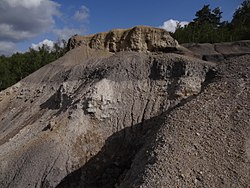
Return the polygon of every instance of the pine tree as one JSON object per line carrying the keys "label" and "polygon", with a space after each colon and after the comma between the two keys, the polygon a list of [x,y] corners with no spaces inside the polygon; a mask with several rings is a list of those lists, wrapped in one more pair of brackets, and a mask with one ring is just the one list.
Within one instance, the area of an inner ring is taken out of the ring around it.
{"label": "pine tree", "polygon": [[233,38],[236,40],[243,40],[250,39],[250,2],[249,0],[245,0],[241,5],[235,12],[233,16],[232,23],[231,21],[231,25],[233,32]]}

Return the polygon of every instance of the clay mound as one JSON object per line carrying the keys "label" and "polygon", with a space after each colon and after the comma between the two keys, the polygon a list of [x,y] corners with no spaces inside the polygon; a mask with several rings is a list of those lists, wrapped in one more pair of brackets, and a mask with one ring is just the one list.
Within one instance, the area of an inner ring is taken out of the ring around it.
{"label": "clay mound", "polygon": [[[218,67],[217,74],[208,79],[200,93],[180,102],[178,105],[159,115],[149,119],[142,124],[145,129],[148,125],[150,131],[145,134],[139,128],[141,124],[133,126],[134,131],[133,144],[129,145],[124,145],[123,138],[119,138],[119,134],[124,134],[123,131],[117,133],[107,140],[106,144],[99,153],[80,169],[69,175],[58,187],[113,187],[114,183],[118,187],[210,187],[248,187],[250,180],[250,141],[249,137],[250,133],[250,115],[249,110],[250,102],[249,100],[250,88],[249,72],[250,68],[250,56],[244,56],[231,59]],[[131,154],[127,154],[128,147],[135,147]],[[109,162],[98,161],[103,158]],[[115,176],[120,173],[116,181]],[[140,149],[136,147],[141,144]],[[112,153],[116,150],[116,154]]]}
{"label": "clay mound", "polygon": [[[172,53],[141,51],[124,51],[113,53],[108,50],[100,50],[83,45],[69,51],[65,56],[46,66],[9,88],[0,93],[0,187],[143,187],[246,187],[250,184],[249,175],[249,93],[249,56],[238,57],[220,65],[187,56]],[[159,34],[154,34],[161,37],[161,29]]]}
{"label": "clay mound", "polygon": [[93,49],[97,49],[106,50],[111,52],[128,51],[148,51],[152,52],[157,51],[171,51],[176,50],[176,47],[178,47],[178,42],[172,38],[166,30],[158,28],[154,28],[145,26],[139,26],[129,29],[115,29],[108,32],[100,33],[94,35],[84,36],[80,36],[76,35],[69,39],[68,48],[73,49],[79,46],[85,45]]}
{"label": "clay mound", "polygon": [[163,122],[157,133],[147,140],[144,146],[136,156],[134,160],[133,164],[122,183],[119,187],[215,187],[248,187],[250,182],[250,99],[249,101],[250,93],[250,55],[230,59],[218,68],[218,74],[210,84],[205,87],[204,91],[190,101],[177,108],[170,113],[157,118]]}
{"label": "clay mound", "polygon": [[[63,178],[73,171],[85,165],[105,147],[106,143],[112,142],[107,155],[99,158],[101,169],[111,168],[111,172],[108,185],[112,187],[118,180],[125,170],[122,166],[131,164],[127,159],[132,159],[143,143],[143,138],[134,144],[135,137],[140,138],[154,127],[149,126],[147,121],[179,104],[182,100],[199,93],[206,79],[206,75],[213,66],[212,64],[195,59],[173,54],[163,54],[159,55],[131,52],[121,52],[108,57],[84,59],[78,63],[71,63],[71,60],[77,58],[71,54],[76,55],[74,51],[81,53],[80,47],[69,52],[66,56],[51,64],[44,67],[12,87],[2,92],[1,91],[0,136],[1,179],[0,183],[1,187],[25,187],[29,186],[34,187],[54,187],[61,182]],[[120,157],[114,155],[119,148],[124,149]],[[118,171],[114,172],[112,167],[114,163],[118,166]]]}

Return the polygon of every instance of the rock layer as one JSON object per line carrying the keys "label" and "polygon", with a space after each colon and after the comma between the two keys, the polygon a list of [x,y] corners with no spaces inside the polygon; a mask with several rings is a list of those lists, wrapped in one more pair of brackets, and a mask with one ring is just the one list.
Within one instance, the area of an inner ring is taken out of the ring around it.
{"label": "rock layer", "polygon": [[106,50],[111,52],[128,51],[148,51],[152,52],[159,51],[171,51],[175,50],[178,46],[178,42],[172,38],[166,30],[158,28],[154,28],[145,26],[139,26],[129,29],[118,29],[112,30],[108,32],[100,33],[94,35],[84,36],[80,36],[76,35],[69,39],[68,48],[73,49],[79,46],[84,45],[89,47],[93,49]]}

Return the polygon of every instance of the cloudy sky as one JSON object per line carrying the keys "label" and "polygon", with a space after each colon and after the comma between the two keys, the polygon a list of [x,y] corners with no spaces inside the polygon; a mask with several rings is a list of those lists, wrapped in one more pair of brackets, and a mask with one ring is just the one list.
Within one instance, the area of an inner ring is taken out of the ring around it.
{"label": "cloudy sky", "polygon": [[49,45],[53,45],[53,41],[64,39],[66,40],[71,36],[75,34],[85,35],[109,30],[115,28],[128,28],[137,25],[146,25],[165,28],[170,31],[174,31],[177,21],[183,25],[193,20],[196,11],[202,8],[203,4],[210,4],[210,8],[220,7],[223,12],[223,20],[231,20],[234,10],[241,4],[243,0],[176,0],[173,1],[161,0],[154,1],[150,0],[128,0],[124,1],[110,0],[103,1],[99,0],[13,0],[0,0],[0,54],[8,55],[17,52],[23,52],[28,51],[29,47],[36,48],[44,43]]}

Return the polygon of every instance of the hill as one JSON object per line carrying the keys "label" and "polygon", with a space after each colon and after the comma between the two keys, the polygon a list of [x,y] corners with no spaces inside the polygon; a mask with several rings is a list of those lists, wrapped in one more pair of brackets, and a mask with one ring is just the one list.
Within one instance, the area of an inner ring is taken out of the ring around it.
{"label": "hill", "polygon": [[0,187],[140,187],[247,187],[250,182],[250,160],[249,85],[250,55],[245,55],[245,51],[233,56],[226,56],[218,63],[202,60],[197,53],[180,45],[163,29],[140,26],[126,30],[117,30],[85,37],[75,36],[69,41],[70,51],[58,60],[45,66],[16,84],[0,93]]}

